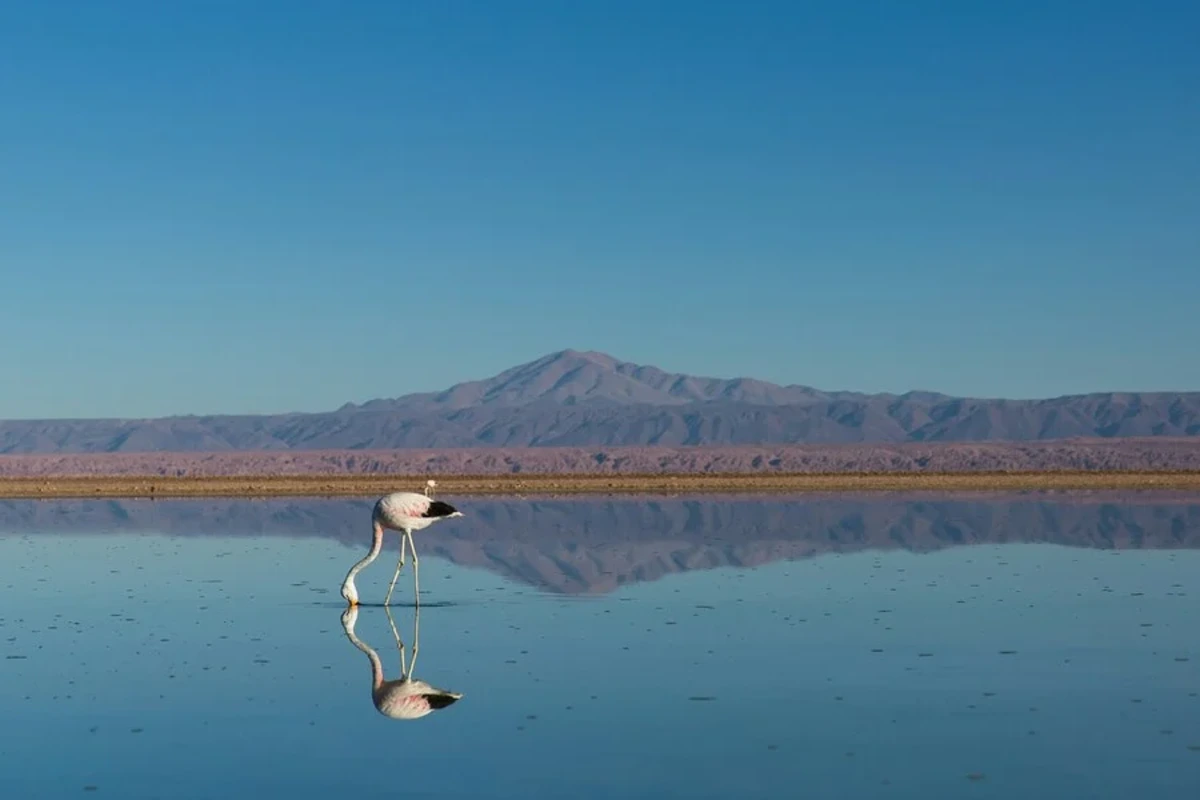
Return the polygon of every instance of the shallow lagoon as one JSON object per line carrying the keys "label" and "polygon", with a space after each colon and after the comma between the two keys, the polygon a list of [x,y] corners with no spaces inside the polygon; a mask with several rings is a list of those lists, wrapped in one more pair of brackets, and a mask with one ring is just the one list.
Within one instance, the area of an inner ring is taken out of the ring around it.
{"label": "shallow lagoon", "polygon": [[[467,516],[418,534],[422,593],[415,677],[464,697],[418,720],[390,720],[372,704],[372,661],[348,637],[337,586],[368,545],[370,500],[0,502],[0,797],[329,798],[334,797],[984,797],[1193,798],[1200,787],[1200,499],[1172,495],[1089,495],[954,499],[893,496],[703,499],[462,500]],[[386,610],[367,606],[354,619],[353,636],[377,653],[388,681],[400,678],[400,654]],[[381,600],[399,551],[396,537],[358,581],[365,602]],[[410,659],[416,635],[407,566],[391,615]]]}

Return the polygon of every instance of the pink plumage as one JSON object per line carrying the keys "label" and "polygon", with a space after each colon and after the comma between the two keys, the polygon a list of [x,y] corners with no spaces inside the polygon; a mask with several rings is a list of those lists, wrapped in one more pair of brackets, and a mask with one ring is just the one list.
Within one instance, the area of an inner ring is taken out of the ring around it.
{"label": "pink plumage", "polygon": [[373,521],[393,530],[402,531],[413,531],[423,529],[438,519],[462,515],[454,507],[447,503],[432,499],[424,494],[409,492],[396,492],[383,497],[376,503],[373,513]]}

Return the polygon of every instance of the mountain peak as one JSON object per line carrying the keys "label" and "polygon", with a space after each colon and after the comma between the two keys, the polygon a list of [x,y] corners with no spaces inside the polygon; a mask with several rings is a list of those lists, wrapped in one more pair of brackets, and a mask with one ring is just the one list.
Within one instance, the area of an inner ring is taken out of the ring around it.
{"label": "mountain peak", "polygon": [[813,389],[797,386],[784,387],[767,382],[744,378],[725,379],[670,373],[656,367],[621,360],[601,351],[566,348],[510,368],[490,378],[457,384],[441,392],[410,395],[390,400],[371,401],[363,408],[399,410],[414,413],[463,410],[480,407],[561,406],[584,405],[602,407],[641,405],[676,406],[692,403],[733,402],[761,405],[802,404],[825,396]]}
{"label": "mountain peak", "polygon": [[544,361],[558,361],[589,362],[610,369],[614,369],[623,362],[603,352],[590,350],[578,350],[569,348],[556,352],[530,363],[534,364]]}

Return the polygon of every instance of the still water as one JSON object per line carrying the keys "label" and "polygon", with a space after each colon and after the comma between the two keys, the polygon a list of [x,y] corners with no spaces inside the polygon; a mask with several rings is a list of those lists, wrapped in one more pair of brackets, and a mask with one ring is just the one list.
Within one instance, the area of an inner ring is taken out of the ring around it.
{"label": "still water", "polygon": [[[688,798],[1196,798],[1200,785],[1200,497],[1163,495],[1031,495],[977,499],[890,496],[714,499],[456,500],[468,516],[417,533],[422,596],[419,614],[412,606],[411,562],[402,573],[391,613],[379,606],[399,553],[397,537],[357,581],[365,606],[348,615],[337,590],[347,568],[369,548],[371,500],[0,502],[0,797],[239,798],[425,797]],[[413,678],[449,694],[418,719],[393,718],[422,684],[403,683],[402,658]]]}

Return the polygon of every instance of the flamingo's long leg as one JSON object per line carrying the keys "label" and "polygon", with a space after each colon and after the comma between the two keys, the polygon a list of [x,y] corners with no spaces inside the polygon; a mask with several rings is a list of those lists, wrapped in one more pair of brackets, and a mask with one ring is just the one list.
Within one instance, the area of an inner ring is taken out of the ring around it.
{"label": "flamingo's long leg", "polygon": [[401,679],[406,678],[411,674],[407,665],[405,645],[401,638],[392,615],[390,607],[385,606],[385,613],[388,619],[398,650],[400,661]]}
{"label": "flamingo's long leg", "polygon": [[420,608],[418,603],[414,609],[414,630],[413,639],[412,660],[409,665],[410,670],[409,675],[415,670],[415,665],[419,651],[419,622]]}
{"label": "flamingo's long leg", "polygon": [[419,607],[419,596],[420,592],[419,587],[419,562],[411,532],[406,534],[408,540],[409,548],[411,552],[413,563],[414,585],[414,602]]}
{"label": "flamingo's long leg", "polygon": [[[405,537],[402,531],[400,543],[400,554],[397,566],[384,602],[385,606],[389,605],[398,577],[405,563]],[[414,554],[414,568],[415,566],[415,552]]]}

